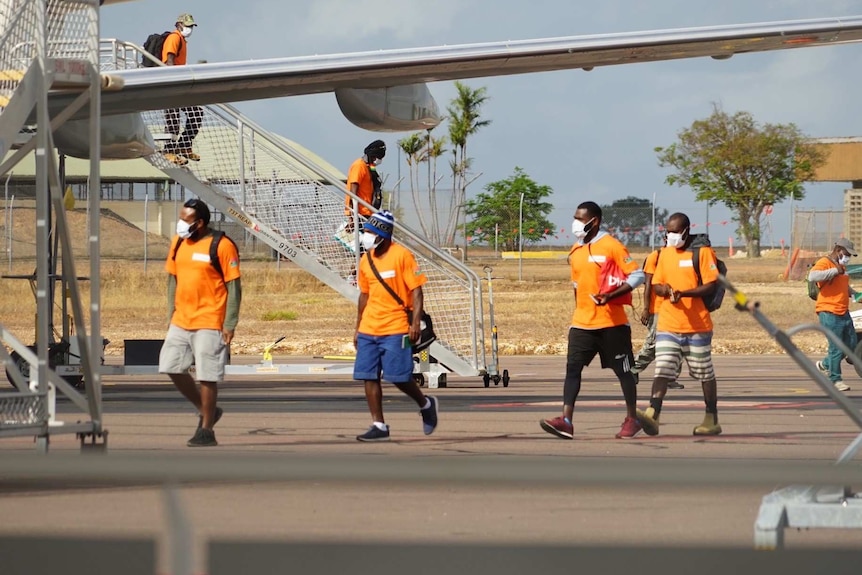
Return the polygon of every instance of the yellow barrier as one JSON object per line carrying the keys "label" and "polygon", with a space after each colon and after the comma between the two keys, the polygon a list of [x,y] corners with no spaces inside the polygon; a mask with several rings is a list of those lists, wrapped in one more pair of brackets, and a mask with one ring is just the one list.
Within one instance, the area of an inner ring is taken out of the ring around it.
{"label": "yellow barrier", "polygon": [[[568,256],[568,251],[529,251],[520,253],[523,259],[564,259]],[[519,252],[515,251],[503,251],[501,254],[503,259],[519,259]]]}

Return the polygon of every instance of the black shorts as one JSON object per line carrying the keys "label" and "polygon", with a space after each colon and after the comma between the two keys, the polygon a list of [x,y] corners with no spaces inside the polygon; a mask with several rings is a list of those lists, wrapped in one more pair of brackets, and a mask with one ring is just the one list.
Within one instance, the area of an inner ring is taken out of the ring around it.
{"label": "black shorts", "polygon": [[620,367],[619,371],[625,372],[630,370],[634,362],[631,339],[631,328],[628,324],[606,328],[588,330],[572,327],[569,332],[567,362],[589,365],[595,355],[599,353],[602,369]]}

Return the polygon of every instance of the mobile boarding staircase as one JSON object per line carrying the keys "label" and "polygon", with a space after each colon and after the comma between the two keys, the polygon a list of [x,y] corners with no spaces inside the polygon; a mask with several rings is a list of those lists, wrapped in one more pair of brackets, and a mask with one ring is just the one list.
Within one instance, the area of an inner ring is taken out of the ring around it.
{"label": "mobile boarding staircase", "polygon": [[[247,232],[295,263],[344,297],[358,301],[358,290],[351,278],[358,266],[358,250],[338,231],[344,222],[345,185],[338,175],[292,147],[290,142],[267,131],[227,104],[196,108],[201,115],[201,129],[194,141],[194,151],[202,157],[181,167],[169,162],[160,152],[149,156],[148,160],[172,179],[242,226]],[[465,376],[478,376],[486,373],[481,284],[477,274],[405,226],[397,225],[396,240],[414,253],[429,281],[423,288],[425,308],[434,320],[434,328],[438,338],[429,350],[433,363],[424,351],[417,369],[427,377],[429,387],[445,386],[446,370]],[[137,45],[113,40],[102,40],[102,71],[139,67],[142,58],[153,58]],[[288,366],[273,365],[271,361],[257,366],[229,366],[228,373],[308,373]],[[144,121],[157,141],[165,142],[165,114],[162,110],[143,113]]]}
{"label": "mobile boarding staircase", "polygon": [[[16,391],[0,391],[0,436],[34,436],[37,450],[47,452],[50,434],[75,433],[82,439],[82,447],[105,448],[108,432],[102,428],[101,386],[99,367],[101,360],[100,300],[99,281],[91,282],[89,316],[84,316],[82,292],[76,272],[62,198],[58,166],[55,158],[52,132],[85,105],[89,105],[90,148],[99,150],[100,104],[101,89],[110,89],[110,78],[100,73],[99,40],[99,0],[0,0],[0,174],[8,173],[27,154],[36,150],[36,233],[37,265],[34,290],[37,304],[36,346],[26,346],[0,323],[0,357]],[[76,329],[73,342],[79,353],[79,369],[88,382],[86,396],[73,388],[55,369],[55,342],[50,328],[56,282],[61,282],[65,302],[67,292]],[[88,231],[91,277],[99,277],[99,193],[90,193],[89,202],[90,219]],[[64,394],[85,416],[74,422],[57,421],[53,414],[56,393]],[[67,90],[79,94],[66,109],[51,117],[48,106],[48,92],[53,89]],[[34,114],[36,118],[36,134],[6,159],[20,131]],[[98,154],[94,154],[90,166],[90,189],[100,190]],[[62,272],[57,270],[51,239],[62,254]],[[26,373],[22,373],[7,346],[27,363]]]}

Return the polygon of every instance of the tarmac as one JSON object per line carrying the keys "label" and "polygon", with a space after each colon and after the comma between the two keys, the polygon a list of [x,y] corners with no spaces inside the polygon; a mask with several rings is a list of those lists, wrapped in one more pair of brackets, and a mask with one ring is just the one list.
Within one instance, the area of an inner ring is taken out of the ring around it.
{"label": "tarmac", "polygon": [[[725,462],[833,463],[861,431],[789,357],[777,356],[715,356],[722,436],[694,437],[691,430],[702,420],[703,402],[698,383],[684,377],[685,390],[671,390],[664,404],[660,436],[618,440],[614,436],[624,418],[624,403],[613,373],[588,366],[574,418],[575,440],[560,440],[541,431],[538,421],[560,414],[564,357],[500,357],[500,369],[508,369],[512,382],[485,388],[480,377],[449,376],[447,388],[426,391],[440,399],[440,425],[432,436],[424,436],[416,406],[390,386],[384,387],[384,408],[393,438],[389,443],[363,444],[354,439],[371,424],[361,384],[344,375],[270,376],[234,376],[219,386],[219,404],[226,413],[215,429],[219,447],[186,448],[198,420],[195,412],[163,376],[106,377],[103,381],[104,427],[109,431],[108,456],[180,460],[204,466],[216,460],[242,466],[249,455],[289,466],[311,456],[339,464],[333,472],[286,481],[219,478],[182,481],[178,494],[194,532],[194,561],[197,572],[206,571],[206,542],[216,539],[352,543],[538,545],[753,548],[754,523],[761,501],[775,486],[693,482],[683,474],[674,481],[638,481],[637,466],[669,460],[692,460],[711,466]],[[45,484],[3,480],[2,459],[35,451],[31,438],[0,438],[0,535],[71,535],[85,533],[94,537],[153,537],[160,542],[159,563],[162,573],[167,569],[167,514],[163,490],[149,481],[64,482],[61,476]],[[600,467],[603,462],[627,462],[629,477],[607,483],[507,481],[506,474],[553,462]],[[447,481],[444,474],[431,481],[409,480],[400,470],[412,463],[448,465],[452,460],[497,462],[500,476]],[[823,529],[786,532],[785,547],[862,550],[862,530]],[[53,436],[48,457],[77,454],[80,445],[72,435]],[[862,383],[848,364],[845,375],[855,407],[862,407]],[[81,418],[69,403],[60,401],[58,419],[72,421]],[[334,363],[321,359],[276,357],[276,363]],[[640,382],[640,408],[647,405],[650,381]],[[365,474],[359,463],[378,465],[378,476]],[[859,455],[846,465],[859,468]],[[257,358],[234,358],[253,363]]]}

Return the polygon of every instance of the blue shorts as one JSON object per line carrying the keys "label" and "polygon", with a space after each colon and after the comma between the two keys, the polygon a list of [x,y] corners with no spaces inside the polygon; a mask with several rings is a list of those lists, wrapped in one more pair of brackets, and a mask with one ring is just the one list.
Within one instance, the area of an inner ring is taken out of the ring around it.
{"label": "blue shorts", "polygon": [[353,377],[357,380],[376,381],[381,378],[386,381],[398,384],[411,382],[413,370],[413,358],[412,348],[409,344],[405,347],[402,346],[407,334],[399,335],[375,336],[359,333],[357,337],[357,349]]}

